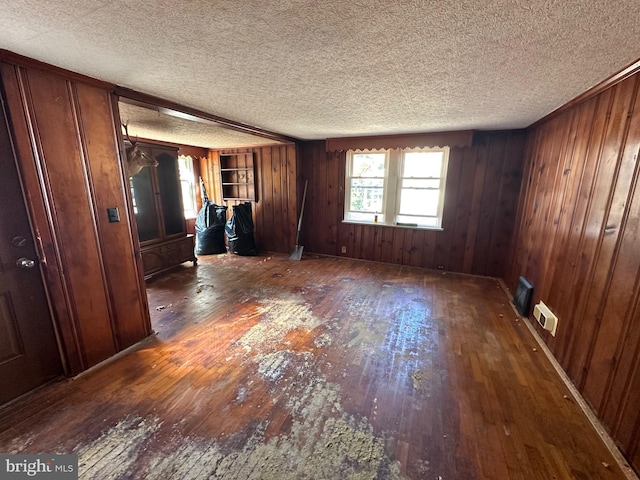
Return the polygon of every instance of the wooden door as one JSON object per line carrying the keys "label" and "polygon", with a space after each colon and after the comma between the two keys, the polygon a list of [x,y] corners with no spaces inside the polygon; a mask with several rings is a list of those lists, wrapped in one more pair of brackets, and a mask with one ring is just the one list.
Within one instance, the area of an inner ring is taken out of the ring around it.
{"label": "wooden door", "polygon": [[63,373],[59,352],[41,275],[37,256],[18,175],[12,146],[10,140],[3,103],[0,112],[0,206],[0,405],[45,383]]}

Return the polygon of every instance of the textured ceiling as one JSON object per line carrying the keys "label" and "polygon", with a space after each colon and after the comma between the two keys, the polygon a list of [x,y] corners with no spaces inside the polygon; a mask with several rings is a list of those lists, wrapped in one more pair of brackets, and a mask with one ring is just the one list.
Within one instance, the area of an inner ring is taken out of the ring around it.
{"label": "textured ceiling", "polygon": [[334,0],[243,1],[107,0],[0,0],[0,47],[65,68],[253,126],[304,139],[320,139],[339,136],[449,130],[518,128],[527,126],[640,57],[640,0],[412,0],[398,1]]}
{"label": "textured ceiling", "polygon": [[213,122],[201,119],[196,121],[179,117],[174,113],[168,113],[163,109],[153,109],[131,104],[124,102],[119,102],[119,109],[122,122],[127,124],[127,132],[132,138],[137,137],[147,139],[163,140],[169,142],[207,148],[225,148],[268,145],[279,143],[269,138],[252,135],[222,126]]}

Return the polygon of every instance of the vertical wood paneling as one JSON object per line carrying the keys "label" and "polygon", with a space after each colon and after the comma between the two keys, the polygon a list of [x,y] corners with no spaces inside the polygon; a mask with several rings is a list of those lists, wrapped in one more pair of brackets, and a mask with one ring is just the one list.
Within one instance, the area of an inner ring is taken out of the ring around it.
{"label": "vertical wood paneling", "polygon": [[287,146],[280,146],[279,150],[280,164],[280,192],[282,192],[282,196],[280,204],[280,209],[279,224],[281,225],[280,232],[280,236],[281,242],[285,244],[291,235],[289,217],[290,211],[289,198],[289,174],[288,170],[290,167],[288,159],[288,155]]}
{"label": "vertical wood paneling", "polygon": [[528,133],[525,172],[507,282],[514,289],[518,275],[525,275],[534,285],[534,301],[543,300],[560,319],[556,339],[541,329],[541,334],[571,378],[605,424],[622,450],[636,469],[640,468],[638,449],[640,430],[640,249],[640,191],[637,187],[639,177],[640,117],[639,78],[637,74],[589,99],[538,125]]}
{"label": "vertical wood paneling", "polygon": [[450,219],[454,223],[449,227],[453,229],[453,239],[450,252],[449,267],[452,271],[462,272],[464,268],[464,257],[467,246],[468,225],[469,215],[473,201],[473,197],[467,193],[472,191],[476,172],[477,147],[473,146],[465,149],[453,149],[450,161],[457,161],[461,163],[459,170],[459,175],[456,179],[453,175],[448,174],[448,179],[454,183],[458,187],[455,191],[455,198],[452,192],[447,192],[447,197],[451,203],[455,200],[455,217]]}
{"label": "vertical wood paneling", "polygon": [[[259,184],[257,187],[260,195],[255,205],[255,238],[258,248],[263,249],[263,239],[260,232],[268,230],[267,223],[274,218],[272,187],[273,180],[272,173],[272,148],[259,148],[255,153],[254,161],[256,162],[256,173]],[[232,206],[229,205],[228,217],[230,218],[232,214]]]}
{"label": "vertical wood paneling", "polygon": [[418,267],[422,266],[422,247],[425,243],[425,239],[427,232],[423,230],[412,230],[412,240],[410,246],[410,253],[409,258],[406,264],[413,266]]}
{"label": "vertical wood paneling", "polygon": [[219,159],[220,154],[252,153],[254,159],[257,195],[257,201],[253,203],[254,234],[257,246],[262,251],[269,251],[287,253],[295,243],[295,238],[297,227],[297,218],[299,206],[297,178],[297,149],[295,145],[275,145],[264,147],[229,149],[217,151],[210,151],[207,159],[201,162],[200,166],[207,191],[215,194],[209,194],[210,199],[220,205],[226,205],[228,219],[232,214],[232,206],[240,202],[231,201],[223,202],[220,190],[221,186]]}
{"label": "vertical wood paneling", "polygon": [[[584,159],[587,153],[588,144],[581,132],[592,130],[594,112],[598,101],[591,101],[581,106],[573,119],[573,127],[571,140],[572,146],[571,152],[566,152],[569,160],[562,173],[566,178],[566,191],[562,201],[561,212],[558,228],[558,233],[552,242],[554,246],[550,254],[553,258],[552,266],[554,279],[550,284],[556,286],[549,291],[550,301],[554,303],[567,302],[574,294],[576,283],[574,279],[576,264],[575,256],[567,255],[567,251],[576,252],[575,242],[578,238],[570,233],[577,227],[578,231],[583,217],[574,206],[578,205],[581,189],[585,180],[589,181],[591,177],[588,173]],[[566,330],[561,330],[551,345],[554,351],[562,351],[562,347],[557,347],[556,344],[565,344],[569,337]]]}
{"label": "vertical wood paneling", "polygon": [[[605,420],[613,421],[616,416],[607,409],[608,404],[603,397],[608,392],[611,396],[616,367],[615,362],[620,360],[620,346],[629,329],[629,315],[633,308],[638,292],[636,283],[640,266],[640,250],[637,243],[640,234],[637,223],[640,210],[634,198],[638,177],[638,146],[640,142],[640,115],[634,115],[626,125],[626,131],[619,151],[618,170],[615,188],[605,227],[605,238],[611,238],[613,250],[609,264],[605,298],[601,300],[602,310],[601,316],[607,323],[607,328],[599,328],[591,353],[592,360],[589,373],[585,380],[584,392],[605,416]],[[630,110],[638,104],[636,83],[636,95]],[[601,378],[606,378],[607,382],[602,382]]]}
{"label": "vertical wood paneling", "polygon": [[[276,148],[270,149],[272,154],[271,159],[271,171],[272,175],[271,180],[271,190],[273,210],[273,225],[282,225],[282,215],[283,193],[281,189],[281,163],[280,148]],[[285,240],[282,231],[275,230],[270,233],[277,238],[276,242],[281,243]]]}
{"label": "vertical wood paneling", "polygon": [[[523,207],[530,204],[530,197],[535,193],[531,187],[533,178],[534,164],[534,152],[540,136],[534,133],[529,132],[526,140],[524,154],[525,159],[530,159],[523,165],[522,184],[521,191],[519,196],[518,207],[514,229],[514,237],[511,243],[511,248],[509,252],[509,279],[517,278],[523,270],[523,264],[526,262],[528,249],[526,244],[529,234],[523,234],[530,222],[528,218],[529,210]],[[520,252],[517,256],[516,251]]]}
{"label": "vertical wood paneling", "polygon": [[[579,197],[574,207],[574,222],[571,229],[568,251],[571,255],[564,254],[572,259],[572,271],[568,273],[567,283],[570,283],[569,295],[564,301],[568,307],[568,311],[577,311],[581,306],[581,296],[584,285],[584,280],[591,268],[593,261],[593,255],[589,253],[589,245],[586,241],[593,237],[586,234],[588,226],[589,213],[593,199],[593,193],[597,177],[602,141],[608,118],[608,113],[611,107],[611,90],[605,92],[596,99],[597,104],[588,130],[581,132],[582,137],[588,137]],[[573,349],[579,336],[583,333],[583,329],[567,329],[566,334],[566,339],[562,348],[556,350],[556,354],[567,371],[572,365],[570,360]]]}
{"label": "vertical wood paneling", "polygon": [[432,231],[425,231],[425,240],[422,246],[422,267],[427,268],[438,268],[439,265],[435,256],[436,246],[438,242],[438,232]]}
{"label": "vertical wood paneling", "polygon": [[517,209],[517,202],[514,197],[514,192],[519,192],[520,188],[522,157],[524,137],[509,135],[506,140],[503,168],[500,173],[501,177],[496,209],[492,219],[493,224],[491,241],[489,246],[490,250],[487,271],[490,275],[501,278],[506,275],[507,262],[505,262],[510,248]]}
{"label": "vertical wood paneling", "polygon": [[[91,193],[88,189],[86,176],[87,160],[78,139],[78,135],[73,116],[71,92],[74,86],[65,80],[42,71],[34,70],[22,77],[30,95],[28,108],[32,111],[39,142],[41,168],[45,171],[50,208],[55,212],[56,239],[74,307],[78,313],[77,323],[85,365],[93,365],[115,353],[117,349],[112,331],[112,322],[105,285],[98,238],[96,232]],[[91,316],[91,320],[82,318],[82,314]]]}
{"label": "vertical wood paneling", "polygon": [[[391,263],[398,264],[403,264],[403,258],[404,242],[406,230],[403,228],[393,228],[393,244]],[[361,227],[360,225],[357,226]]]}
{"label": "vertical wood paneling", "polygon": [[222,204],[222,194],[220,177],[220,172],[219,153],[216,151],[210,151],[207,158],[200,158],[200,174],[203,180],[208,198],[218,204]]}
{"label": "vertical wood paneling", "polygon": [[[117,142],[112,122],[107,120],[115,117],[111,107],[111,99],[108,93],[95,87],[76,84],[78,120],[83,139],[83,147],[88,165],[87,179],[93,199],[94,216],[98,232],[101,259],[105,273],[105,280],[111,307],[110,312],[118,350],[128,347],[151,333],[147,302],[139,300],[146,298],[138,272],[135,250],[135,237],[131,222],[125,221],[132,216],[123,185],[129,184],[121,165],[113,155],[118,151]],[[108,218],[107,208],[117,207],[123,221],[110,223]]]}
{"label": "vertical wood paneling", "polygon": [[[466,148],[453,148],[450,155],[446,189],[442,231],[436,231],[343,223],[345,168],[346,152],[325,152],[325,142],[302,142],[299,168],[309,180],[311,201],[305,211],[304,235],[306,251],[331,255],[339,255],[391,263],[444,269],[452,271],[499,276],[504,275],[517,206],[525,132],[499,132],[479,134],[479,144]],[[347,254],[341,253],[341,246],[346,246]]]}
{"label": "vertical wood paneling", "polygon": [[[314,175],[311,182],[312,203],[315,207],[320,206],[316,210],[313,218],[314,226],[314,236],[317,236],[320,241],[323,245],[330,245],[330,229],[326,227],[330,224],[328,205],[329,207],[329,193],[327,189],[327,179],[329,176],[329,169],[332,163],[323,158],[318,158],[318,168],[314,171]],[[310,225],[312,222],[307,221],[304,226]],[[360,258],[359,252],[355,258]],[[304,235],[305,241],[308,235]],[[349,251],[355,251],[350,249]]]}
{"label": "vertical wood paneling", "polygon": [[[544,171],[541,177],[546,179],[545,184],[548,188],[544,188],[544,196],[540,210],[540,218],[544,226],[537,241],[542,247],[542,260],[537,267],[543,271],[553,270],[556,263],[551,255],[557,234],[558,228],[558,220],[562,206],[564,203],[562,183],[568,177],[564,173],[568,169],[565,159],[566,145],[572,142],[557,141],[545,143],[546,149],[543,153],[544,162],[540,164]],[[570,118],[568,122],[562,126],[561,138],[568,138],[572,123]],[[552,162],[557,162],[558,168],[553,168]]]}
{"label": "vertical wood paneling", "polygon": [[[628,410],[640,406],[640,389],[631,389],[632,385],[640,385],[634,377],[640,369],[640,324],[637,320],[640,316],[639,304],[640,300],[640,252],[637,241],[640,236],[640,197],[634,192],[619,254],[616,262],[617,266],[613,272],[610,292],[605,309],[616,317],[612,322],[612,328],[601,329],[594,348],[593,359],[603,359],[594,364],[587,378],[585,392],[588,392],[593,378],[607,378],[604,390],[598,393],[604,396],[600,409],[606,422],[619,432],[620,441],[624,444],[632,442],[633,436],[633,425],[625,420],[635,413]],[[638,164],[636,159],[636,169],[635,186],[637,187],[637,170]]]}
{"label": "vertical wood paneling", "polygon": [[[411,261],[411,251],[413,244],[414,229],[408,228],[402,230],[402,239],[401,260],[399,263],[405,265],[409,265]],[[365,230],[370,230],[369,228]]]}
{"label": "vertical wood paneling", "polygon": [[478,149],[478,154],[476,161],[475,175],[473,179],[472,190],[464,194],[471,196],[471,202],[467,227],[466,244],[463,259],[463,272],[474,272],[473,268],[473,264],[475,256],[476,240],[478,233],[478,228],[480,221],[480,211],[487,164],[487,150],[486,145],[481,145]]}
{"label": "vertical wood paneling", "polygon": [[33,132],[30,126],[30,115],[24,104],[24,89],[19,77],[22,70],[12,65],[0,63],[3,87],[6,99],[9,118],[18,161],[23,178],[25,193],[29,200],[27,204],[39,249],[40,260],[45,264],[43,271],[46,285],[52,300],[52,310],[54,320],[58,326],[65,366],[68,372],[80,372],[85,368],[74,310],[64,276],[55,240],[55,233],[50,211],[46,208],[47,202],[47,190],[41,182],[38,154],[33,145]]}
{"label": "vertical wood paneling", "polygon": [[[361,248],[361,254],[360,258],[368,260],[373,260],[374,256],[375,246],[375,228],[361,228],[361,238],[360,242]],[[405,255],[409,254],[409,252],[405,250]]]}
{"label": "vertical wood paneling", "polygon": [[[628,459],[630,459],[630,463],[635,466],[637,471],[640,464],[640,418],[632,425],[621,425],[621,434],[625,433],[624,431],[625,427],[629,427],[630,434],[629,449]],[[640,369],[635,370],[635,375],[630,383],[632,385],[638,385],[640,382]],[[629,418],[633,418],[633,411],[629,411]],[[637,389],[634,393],[634,399],[637,400]],[[631,404],[631,408],[635,407]]]}
{"label": "vertical wood paneling", "polygon": [[395,229],[387,227],[373,227],[376,228],[380,228],[382,231],[382,242],[381,255],[379,261],[388,263],[392,263],[393,249],[393,236]]}
{"label": "vertical wood paneling", "polygon": [[[26,68],[2,64],[2,78],[25,189],[30,200],[30,209],[39,241],[44,272],[69,374],[76,374],[150,334],[149,312],[142,284],[142,269],[136,256],[137,240],[128,200],[128,188],[123,173],[111,93],[101,87],[87,85],[59,74],[37,68]],[[120,212],[120,223],[108,223],[107,207],[117,207]]]}
{"label": "vertical wood paneling", "polygon": [[488,271],[489,258],[494,232],[494,222],[496,218],[497,205],[500,192],[504,164],[505,152],[507,141],[497,142],[493,141],[487,145],[487,158],[486,171],[484,180],[484,184],[482,188],[483,194],[480,201],[479,224],[477,228],[476,247],[474,251],[473,266],[473,271]]}
{"label": "vertical wood paneling", "polygon": [[[340,191],[344,184],[345,167],[338,170],[340,174],[337,176],[327,174],[326,181],[327,195],[326,214],[326,232],[325,241],[328,248],[336,248],[336,242],[337,234],[341,218],[341,214],[344,209],[344,198],[340,195]],[[372,260],[375,255],[375,247],[376,239],[372,238],[372,249],[370,253]],[[334,160],[340,162],[340,156]],[[372,232],[372,237],[376,237],[375,232]]]}
{"label": "vertical wood paneling", "polygon": [[[593,346],[602,320],[604,302],[609,286],[609,272],[619,231],[619,218],[615,218],[616,212],[611,209],[620,167],[620,148],[624,140],[630,107],[636,83],[628,81],[613,87],[614,96],[598,162],[598,170],[593,192],[586,234],[589,238],[588,242],[592,250],[593,262],[589,273],[585,280],[588,287],[582,291],[580,303],[582,308],[577,311],[583,316],[582,333],[580,338],[576,336],[571,353],[569,372],[578,386],[583,387],[592,359]],[[598,406],[596,399],[587,397],[597,410]],[[612,225],[608,225],[608,218],[611,214]]]}
{"label": "vertical wood paneling", "polygon": [[[438,237],[438,241],[433,244],[434,250],[429,250],[425,259],[426,265],[430,268],[442,268],[446,270],[450,270],[450,264],[451,252],[455,230],[454,226],[456,217],[457,199],[456,189],[458,190],[455,180],[459,178],[460,174],[464,167],[462,160],[465,150],[454,146],[450,151],[447,173],[447,183],[445,186],[445,196],[448,200],[443,207],[443,230],[437,233]],[[454,186],[453,190],[449,196],[449,190]]]}
{"label": "vertical wood paneling", "polygon": [[[335,240],[340,237],[342,228],[342,221],[345,204],[344,194],[345,190],[346,164],[346,157],[337,152],[328,153],[314,147],[313,151],[320,158],[332,159],[329,165],[332,172],[337,170],[337,174],[330,175],[329,178],[336,182],[336,187],[332,197],[337,205],[333,212],[331,233],[332,237],[328,239],[326,244],[319,247],[329,252],[334,251],[339,253],[342,243]],[[382,235],[375,236],[377,242],[382,242]],[[314,161],[310,166],[312,172],[316,164]],[[378,232],[382,232],[378,226]],[[323,250],[315,250],[319,252]]]}

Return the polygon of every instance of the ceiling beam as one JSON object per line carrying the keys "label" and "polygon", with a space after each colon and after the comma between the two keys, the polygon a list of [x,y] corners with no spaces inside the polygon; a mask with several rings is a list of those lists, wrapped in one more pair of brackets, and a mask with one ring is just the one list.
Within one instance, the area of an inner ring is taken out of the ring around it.
{"label": "ceiling beam", "polygon": [[237,131],[286,143],[295,143],[300,141],[299,139],[270,131],[231,120],[170,101],[123,87],[116,86],[115,93],[120,97],[120,101],[143,107],[155,109],[161,113],[174,116],[181,118],[204,123],[215,123]]}

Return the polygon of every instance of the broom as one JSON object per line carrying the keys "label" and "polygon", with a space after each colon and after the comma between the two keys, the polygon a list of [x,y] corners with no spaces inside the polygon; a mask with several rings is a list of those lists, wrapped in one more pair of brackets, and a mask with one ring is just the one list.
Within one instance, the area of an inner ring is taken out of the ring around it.
{"label": "broom", "polygon": [[296,240],[296,244],[293,248],[289,257],[289,260],[301,260],[302,253],[304,247],[299,244],[299,239],[304,209],[307,190],[308,182],[309,181],[305,180],[305,184],[302,203],[301,210],[299,218],[298,225]]}

